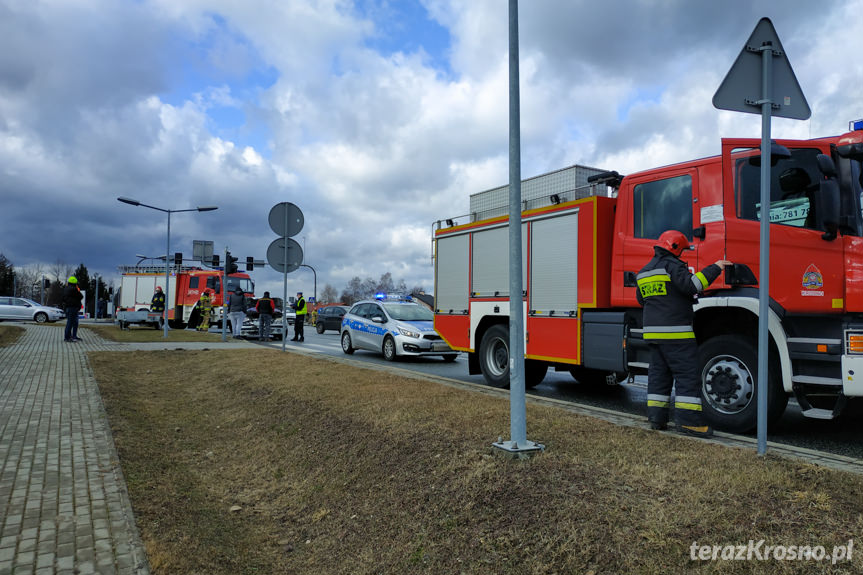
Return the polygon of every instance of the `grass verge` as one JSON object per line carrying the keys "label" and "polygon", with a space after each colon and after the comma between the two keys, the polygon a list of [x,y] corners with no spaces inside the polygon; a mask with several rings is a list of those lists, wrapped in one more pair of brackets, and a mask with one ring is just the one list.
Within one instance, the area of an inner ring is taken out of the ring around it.
{"label": "grass verge", "polygon": [[169,330],[167,340],[163,337],[164,330],[134,325],[122,331],[117,324],[96,324],[88,323],[80,326],[92,331],[104,339],[117,342],[161,342],[165,341],[172,342],[221,341],[221,334],[199,332],[192,330]]}
{"label": "grass verge", "polygon": [[154,573],[332,573],[504,573],[858,573],[863,567],[859,553],[849,562],[802,560],[692,561],[691,544],[725,546],[765,540],[764,545],[824,546],[828,554],[863,531],[863,478],[792,461],[612,424],[546,407],[528,405],[528,436],[547,445],[547,452],[523,462],[493,456],[490,442],[509,433],[509,401],[432,383],[295,354],[264,350],[91,353],[140,529]]}
{"label": "grass verge", "polygon": [[4,325],[0,325],[0,347],[4,347],[12,345],[21,337],[23,336],[26,330],[20,326]]}

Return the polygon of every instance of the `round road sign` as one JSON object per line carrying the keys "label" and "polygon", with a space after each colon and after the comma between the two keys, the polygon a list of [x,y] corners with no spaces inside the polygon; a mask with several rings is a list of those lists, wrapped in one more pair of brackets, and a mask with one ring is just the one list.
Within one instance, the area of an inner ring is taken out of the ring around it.
{"label": "round road sign", "polygon": [[[267,260],[270,266],[278,272],[289,273],[298,269],[302,263],[303,259],[303,253],[300,244],[291,238],[278,238],[269,245],[267,252]],[[285,248],[287,242],[287,250]]]}
{"label": "round road sign", "polygon": [[282,237],[291,237],[297,234],[302,230],[304,223],[304,217],[302,212],[299,207],[292,203],[288,202],[282,202],[272,207],[268,217],[269,224],[272,230],[278,235]]}

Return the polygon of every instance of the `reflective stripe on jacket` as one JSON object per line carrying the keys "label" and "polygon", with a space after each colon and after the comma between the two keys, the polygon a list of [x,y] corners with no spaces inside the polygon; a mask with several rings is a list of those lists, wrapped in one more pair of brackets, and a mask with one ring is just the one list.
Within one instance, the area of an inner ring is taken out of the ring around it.
{"label": "reflective stripe on jacket", "polygon": [[721,274],[721,268],[713,263],[695,274],[690,273],[686,263],[663,248],[654,247],[655,256],[651,260],[639,273],[636,279],[637,287],[636,294],[638,301],[644,308],[643,319],[643,339],[655,342],[695,339],[693,324],[694,313],[692,308],[693,296],[701,292]]}

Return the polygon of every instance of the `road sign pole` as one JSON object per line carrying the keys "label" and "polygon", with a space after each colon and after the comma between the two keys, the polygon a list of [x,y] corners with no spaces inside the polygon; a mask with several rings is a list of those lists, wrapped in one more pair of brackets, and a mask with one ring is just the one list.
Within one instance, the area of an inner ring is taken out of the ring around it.
{"label": "road sign pole", "polygon": [[[222,324],[222,342],[226,342],[227,306],[228,301],[227,274],[227,270],[230,264],[228,257],[229,255],[228,246],[225,246],[225,252],[222,286],[223,304],[221,308]],[[212,312],[212,304],[214,303],[215,297],[211,301],[211,314]]]}
{"label": "road sign pole", "polygon": [[[770,180],[772,163],[771,124],[772,116],[805,120],[812,114],[771,21],[767,18],[761,18],[713,98],[715,108],[746,113],[762,113],[761,164],[759,279],[757,395],[756,409],[758,454],[766,454],[768,388],[769,319],[770,227]],[[749,97],[759,84],[761,97],[757,99]],[[729,254],[730,260],[735,254]]]}
{"label": "road sign pole", "polygon": [[759,300],[757,392],[757,453],[762,456],[766,453],[768,386],[768,348],[770,252],[770,182],[771,162],[772,72],[773,46],[768,43],[761,46],[762,58],[762,98],[760,102],[762,119],[761,160],[761,197],[760,246],[759,265],[760,271]]}
{"label": "road sign pole", "polygon": [[[283,322],[282,345],[283,352],[286,351],[286,343],[288,334],[287,313],[287,279],[288,257],[288,251],[287,236],[285,236],[284,241],[285,241],[283,278],[283,301],[282,310]],[[288,226],[288,215],[289,209],[284,209],[284,229],[287,230]]]}

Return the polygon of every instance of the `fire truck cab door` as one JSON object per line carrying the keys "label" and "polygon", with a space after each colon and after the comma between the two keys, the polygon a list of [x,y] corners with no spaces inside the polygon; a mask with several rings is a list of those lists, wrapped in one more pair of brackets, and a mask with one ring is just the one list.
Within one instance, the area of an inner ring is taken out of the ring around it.
{"label": "fire truck cab door", "polygon": [[[772,160],[770,180],[770,297],[788,313],[835,313],[843,311],[845,294],[843,238],[825,239],[816,212],[816,197],[820,191],[819,182],[824,179],[815,160],[818,154],[831,154],[828,145],[810,141],[783,141],[777,142],[791,151],[791,157]],[[745,263],[760,278],[759,261],[761,202],[760,140],[723,139],[723,169],[725,182],[727,258],[736,263]]]}
{"label": "fire truck cab door", "polygon": [[[629,189],[621,191],[633,199],[628,205],[632,212],[627,216],[625,208],[619,215],[630,220],[623,223],[624,234],[623,271],[637,273],[654,257],[654,248],[660,235],[667,230],[677,230],[685,234],[693,248],[682,253],[682,258],[692,270],[698,263],[699,242],[694,236],[694,228],[699,225],[698,202],[699,176],[695,167],[682,167],[655,171],[630,179],[626,185]],[[634,289],[631,293],[634,302]]]}

